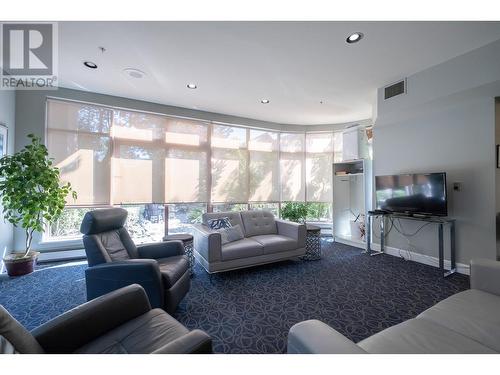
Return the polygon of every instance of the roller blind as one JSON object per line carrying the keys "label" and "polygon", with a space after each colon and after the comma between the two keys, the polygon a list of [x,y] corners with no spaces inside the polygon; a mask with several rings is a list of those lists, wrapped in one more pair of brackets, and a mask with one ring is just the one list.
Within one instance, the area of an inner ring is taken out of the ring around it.
{"label": "roller blind", "polygon": [[110,203],[111,140],[110,133],[113,111],[108,108],[80,103],[64,102],[52,100],[47,101],[47,144],[50,157],[54,158],[54,165],[59,168],[62,182],[70,182],[78,195],[78,199],[67,198],[67,205],[106,205]]}
{"label": "roller blind", "polygon": [[168,119],[165,130],[165,140],[167,147],[165,162],[165,201],[171,203],[196,202],[208,202],[208,186],[209,168],[208,153],[209,149],[208,144],[208,135],[209,125],[202,123],[184,120]]}
{"label": "roller blind", "polygon": [[249,153],[249,201],[254,202],[275,202],[279,201],[279,185],[280,181],[279,174],[279,154],[278,133],[258,130],[250,130],[248,147]]}
{"label": "roller blind", "polygon": [[211,192],[212,202],[248,202],[248,168],[249,160],[247,146],[247,129],[220,125],[213,125],[211,141],[212,152],[211,165],[211,173],[212,185]]}
{"label": "roller blind", "polygon": [[332,201],[332,177],[333,151],[333,133],[306,133],[306,197],[308,202],[328,202]]}
{"label": "roller blind", "polygon": [[150,203],[160,203],[165,202],[164,185],[165,178],[164,167],[164,161],[166,154],[164,132],[167,120],[165,117],[144,113],[115,110],[113,119],[112,134],[114,145],[112,164],[113,179],[112,200],[113,204]]}
{"label": "roller blind", "polygon": [[281,201],[305,201],[305,134],[289,133],[280,133],[280,170],[281,192]]}

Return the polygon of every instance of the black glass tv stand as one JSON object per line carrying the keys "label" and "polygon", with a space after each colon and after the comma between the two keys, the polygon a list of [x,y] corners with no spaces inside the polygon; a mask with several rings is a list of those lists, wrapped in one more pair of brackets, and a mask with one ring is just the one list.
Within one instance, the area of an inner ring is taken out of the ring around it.
{"label": "black glass tv stand", "polygon": [[[385,253],[385,238],[386,234],[385,229],[385,219],[388,218],[391,220],[398,219],[421,221],[436,224],[438,227],[438,249],[439,269],[442,271],[444,278],[456,272],[455,241],[455,219],[427,216],[409,216],[381,211],[370,211],[367,216],[366,225],[366,249],[363,253],[373,256],[379,255]],[[371,243],[373,218],[380,218],[380,251],[372,250]],[[444,262],[444,226],[449,224],[450,262],[450,270],[445,269]]]}

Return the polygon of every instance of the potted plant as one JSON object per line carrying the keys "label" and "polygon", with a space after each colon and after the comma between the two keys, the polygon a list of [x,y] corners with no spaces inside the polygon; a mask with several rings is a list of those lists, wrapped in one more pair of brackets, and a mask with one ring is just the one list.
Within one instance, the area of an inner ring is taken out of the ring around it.
{"label": "potted plant", "polygon": [[45,222],[50,223],[58,219],[64,208],[69,193],[75,200],[77,195],[69,183],[60,185],[59,169],[54,166],[46,148],[39,137],[29,134],[31,142],[20,151],[12,155],[3,156],[0,160],[0,195],[4,218],[15,226],[20,226],[25,230],[26,236],[25,249],[21,252],[13,252],[4,256],[3,260],[6,266],[9,276],[18,276],[27,274],[32,272],[39,253],[31,250],[34,231],[43,232]]}
{"label": "potted plant", "polygon": [[281,217],[284,219],[300,223],[304,223],[308,214],[308,206],[306,203],[292,202],[287,202],[282,206],[281,211]]}

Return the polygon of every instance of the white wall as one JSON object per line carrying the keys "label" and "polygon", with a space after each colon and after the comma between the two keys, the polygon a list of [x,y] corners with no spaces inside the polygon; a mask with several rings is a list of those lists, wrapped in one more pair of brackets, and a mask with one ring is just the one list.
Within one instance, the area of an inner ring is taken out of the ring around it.
{"label": "white wall", "polygon": [[[12,153],[14,149],[15,121],[15,91],[0,91],[0,122],[8,126],[8,153]],[[0,260],[6,252],[10,252],[12,250],[14,242],[14,234],[12,225],[4,221],[0,205]],[[1,274],[3,264],[1,264],[0,269]]]}
{"label": "white wall", "polygon": [[[500,41],[498,41],[408,77],[407,82],[408,94],[383,101],[383,88],[379,89],[373,143],[374,175],[394,174],[412,172],[446,172],[448,180],[449,216],[456,219],[457,261],[464,264],[477,257],[496,259],[495,228],[496,199],[495,164],[495,96],[500,96]],[[428,225],[409,242],[393,229],[386,244],[393,247],[437,257],[437,228]],[[421,223],[403,221],[405,232],[410,234],[420,227]],[[452,188],[453,182],[461,182],[463,191],[455,192]]]}

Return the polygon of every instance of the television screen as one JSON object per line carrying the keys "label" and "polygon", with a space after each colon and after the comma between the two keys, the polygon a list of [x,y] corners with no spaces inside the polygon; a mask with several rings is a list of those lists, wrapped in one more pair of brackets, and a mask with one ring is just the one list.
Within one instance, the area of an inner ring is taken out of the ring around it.
{"label": "television screen", "polygon": [[415,214],[437,216],[447,216],[446,173],[426,173],[424,174],[410,174],[379,176],[375,177],[377,209],[385,210],[390,212],[411,215]]}

